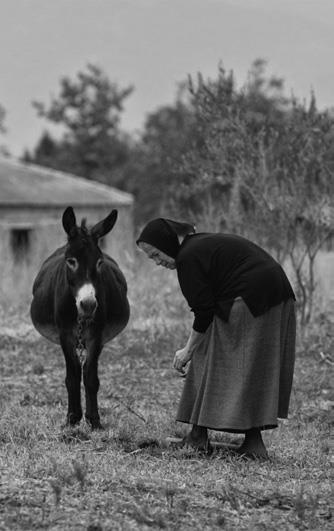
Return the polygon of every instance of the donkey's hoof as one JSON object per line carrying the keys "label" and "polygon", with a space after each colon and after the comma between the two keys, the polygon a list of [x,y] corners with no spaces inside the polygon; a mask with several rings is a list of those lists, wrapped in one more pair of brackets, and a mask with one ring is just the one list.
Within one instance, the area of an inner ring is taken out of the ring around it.
{"label": "donkey's hoof", "polygon": [[73,427],[79,425],[82,417],[82,415],[78,415],[71,413],[69,414],[68,414],[66,418],[65,427]]}
{"label": "donkey's hoof", "polygon": [[89,426],[90,426],[92,430],[103,430],[104,428],[104,427],[101,423],[99,419],[95,419],[89,418],[86,417],[86,421]]}

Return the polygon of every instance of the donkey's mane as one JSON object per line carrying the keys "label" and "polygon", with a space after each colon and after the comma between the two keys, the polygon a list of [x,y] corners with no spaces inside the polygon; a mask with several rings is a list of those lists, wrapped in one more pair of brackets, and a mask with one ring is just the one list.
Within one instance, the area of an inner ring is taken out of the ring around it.
{"label": "donkey's mane", "polygon": [[84,217],[81,221],[81,227],[80,225],[81,230],[84,234],[88,234],[89,232],[89,230],[87,226],[87,219],[85,218]]}
{"label": "donkey's mane", "polygon": [[81,221],[80,227],[73,227],[68,237],[68,241],[70,241],[79,235],[80,237],[83,241],[87,241],[90,235],[90,231],[88,227],[87,226],[87,221],[84,217]]}
{"label": "donkey's mane", "polygon": [[81,224],[79,230],[80,237],[86,242],[90,235],[90,231],[88,227],[87,226],[87,222],[86,218],[84,218],[81,220]]}

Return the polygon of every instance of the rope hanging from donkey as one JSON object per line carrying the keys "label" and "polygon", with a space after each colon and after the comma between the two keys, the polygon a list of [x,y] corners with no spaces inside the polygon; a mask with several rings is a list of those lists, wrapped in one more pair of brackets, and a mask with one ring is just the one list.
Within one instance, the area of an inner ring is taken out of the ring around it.
{"label": "rope hanging from donkey", "polygon": [[87,357],[87,353],[86,344],[84,336],[86,330],[89,325],[92,321],[92,319],[83,317],[78,315],[77,321],[77,325],[76,348],[76,353],[82,368],[86,361]]}

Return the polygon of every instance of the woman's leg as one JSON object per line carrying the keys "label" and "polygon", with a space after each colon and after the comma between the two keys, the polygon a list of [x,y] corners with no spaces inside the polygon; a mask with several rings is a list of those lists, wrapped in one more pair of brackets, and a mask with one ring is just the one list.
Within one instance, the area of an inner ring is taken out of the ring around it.
{"label": "woman's leg", "polygon": [[206,427],[200,426],[194,424],[190,432],[185,436],[184,441],[185,443],[190,445],[198,449],[207,451],[209,446],[208,437],[208,430]]}
{"label": "woman's leg", "polygon": [[245,431],[245,438],[243,444],[238,449],[238,453],[250,457],[268,459],[268,454],[262,438],[261,431],[259,428],[253,428]]}

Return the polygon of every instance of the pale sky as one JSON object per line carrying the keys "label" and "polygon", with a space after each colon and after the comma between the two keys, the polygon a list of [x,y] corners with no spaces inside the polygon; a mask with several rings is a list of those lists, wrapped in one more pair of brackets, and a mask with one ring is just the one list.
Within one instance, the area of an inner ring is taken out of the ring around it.
{"label": "pale sky", "polygon": [[287,95],[292,91],[299,98],[309,100],[310,90],[314,89],[320,108],[334,107],[334,0],[0,0],[0,102],[7,112],[5,124],[8,131],[4,137],[0,136],[0,144],[5,144],[13,155],[20,156],[25,147],[33,148],[47,123],[40,119],[31,105],[32,99],[48,103],[51,95],[58,94],[60,78],[65,75],[74,78],[79,70],[83,70],[88,62],[97,63],[121,88],[134,83],[135,91],[127,101],[122,120],[123,127],[131,132],[142,128],[146,114],[160,106],[174,101],[178,82],[199,71],[206,77],[215,77],[220,60],[227,70],[233,69],[239,86],[245,81],[247,72],[253,60],[259,57],[265,58],[269,64],[268,72],[285,78]]}

